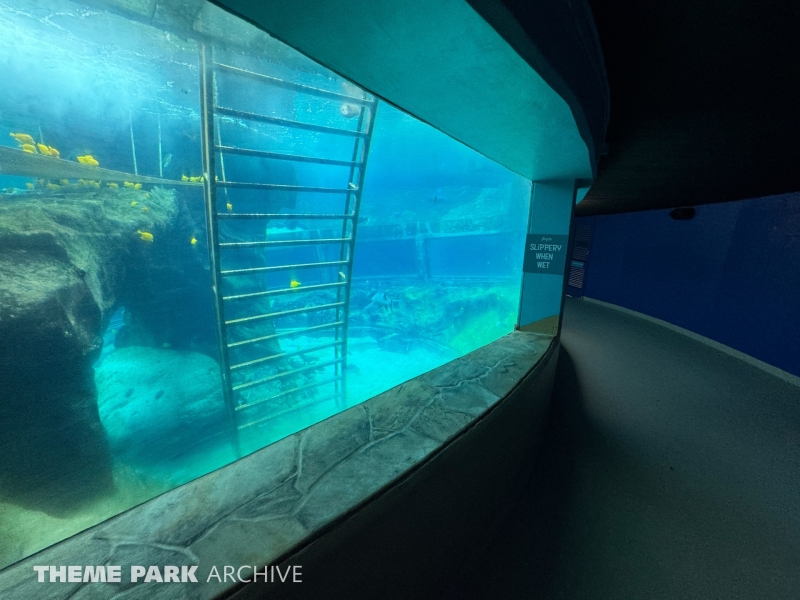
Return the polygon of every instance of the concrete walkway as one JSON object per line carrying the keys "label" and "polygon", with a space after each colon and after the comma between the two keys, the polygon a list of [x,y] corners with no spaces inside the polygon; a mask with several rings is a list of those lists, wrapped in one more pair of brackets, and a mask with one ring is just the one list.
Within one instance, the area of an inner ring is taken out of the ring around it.
{"label": "concrete walkway", "polygon": [[565,311],[561,354],[550,420],[533,479],[523,499],[481,564],[475,565],[450,596],[454,599],[677,600],[800,599],[800,387],[672,330],[616,310],[585,301],[568,299]]}

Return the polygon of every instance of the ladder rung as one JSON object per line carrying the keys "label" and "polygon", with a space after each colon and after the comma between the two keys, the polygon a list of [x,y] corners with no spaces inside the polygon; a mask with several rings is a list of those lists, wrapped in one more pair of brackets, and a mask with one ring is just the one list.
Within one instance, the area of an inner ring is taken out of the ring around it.
{"label": "ladder rung", "polygon": [[236,300],[253,298],[291,293],[296,293],[304,291],[314,291],[318,290],[345,286],[347,282],[337,282],[333,283],[320,284],[277,289],[223,297],[223,300]]}
{"label": "ladder rung", "polygon": [[359,167],[363,164],[355,161],[329,159],[272,152],[218,145],[214,148],[220,152],[224,153],[280,160],[285,160],[334,166]]}
{"label": "ladder rung", "polygon": [[231,371],[259,364],[273,360],[287,358],[320,350],[343,344],[343,341],[339,340],[339,341],[332,342],[312,347],[291,352],[281,353],[236,364],[229,367]]}
{"label": "ladder rung", "polygon": [[251,426],[258,425],[274,418],[284,416],[296,412],[306,410],[311,407],[323,403],[344,395],[340,393],[334,393],[319,399],[315,398],[311,401],[287,408],[283,410],[274,412],[264,417],[239,426],[238,429],[241,430]]}
{"label": "ladder rung", "polygon": [[221,275],[224,277],[263,273],[268,272],[275,272],[283,270],[294,269],[319,268],[325,268],[345,265],[349,265],[348,261],[329,261],[331,262],[310,263],[291,265],[286,265],[263,267],[258,267],[243,269],[237,269],[221,271]]}
{"label": "ladder rung", "polygon": [[367,134],[362,132],[326,126],[316,125],[275,117],[217,106],[214,110],[217,114],[224,115],[247,120],[267,123],[290,128],[308,130],[322,133],[362,138],[366,138]]}
{"label": "ladder rung", "polygon": [[253,343],[268,341],[289,336],[343,326],[345,321],[337,321],[335,322],[303,328],[289,330],[265,336],[229,343],[227,346],[230,348],[241,346]]}
{"label": "ladder rung", "polygon": [[356,216],[352,214],[318,214],[314,213],[308,214],[262,213],[218,213],[218,219],[269,219],[290,220],[294,219],[339,220],[352,220]]}
{"label": "ladder rung", "polygon": [[315,364],[300,368],[279,373],[251,382],[242,383],[232,387],[233,391],[237,391],[265,384],[288,376],[297,374],[311,370],[327,367],[344,361],[344,358],[339,358],[333,360]]}
{"label": "ladder rung", "polygon": [[[248,404],[238,405],[235,410],[238,411],[248,409],[273,400],[293,394],[298,392],[328,384],[335,383],[342,380],[341,376],[336,377],[296,387],[267,398],[260,399]],[[278,412],[276,413],[271,413],[267,418],[280,415],[283,412]],[[240,425],[240,429],[255,423],[249,423],[251,424]],[[291,411],[299,407],[291,407]]]}
{"label": "ladder rung", "polygon": [[[336,393],[320,398],[314,398],[310,401],[290,407],[280,411],[272,412],[268,415],[259,419],[238,426],[239,431],[251,426],[258,425],[274,418],[284,416],[296,412],[306,410],[313,406],[327,402],[343,395],[342,393]],[[279,397],[278,395],[273,398]]]}
{"label": "ladder rung", "polygon": [[267,190],[293,192],[301,192],[339,194],[358,192],[358,188],[324,188],[308,186],[302,186],[279,184],[272,184],[245,182],[217,181],[216,186],[235,189],[246,189]]}
{"label": "ladder rung", "polygon": [[326,97],[345,102],[361,105],[367,105],[374,104],[374,100],[353,97],[347,95],[320,89],[279,79],[274,77],[257,73],[222,63],[214,63],[214,67],[220,71],[256,80],[266,84],[293,90],[321,97]]}
{"label": "ladder rung", "polygon": [[337,302],[328,304],[276,312],[274,313],[269,313],[225,321],[225,326],[269,318],[278,318],[291,315],[330,309],[336,308],[344,305],[344,302]]}
{"label": "ladder rung", "polygon": [[279,240],[269,241],[247,242],[228,242],[220,243],[219,247],[223,249],[230,248],[247,248],[254,247],[277,246],[303,245],[320,244],[329,244],[350,242],[353,238],[322,238],[324,239],[292,240]]}

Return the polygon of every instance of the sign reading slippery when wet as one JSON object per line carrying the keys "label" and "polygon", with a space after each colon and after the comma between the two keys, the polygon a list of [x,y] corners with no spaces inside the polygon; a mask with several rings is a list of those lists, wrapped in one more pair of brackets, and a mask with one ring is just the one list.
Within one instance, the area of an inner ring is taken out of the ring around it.
{"label": "sign reading slippery when wet", "polygon": [[523,272],[560,275],[564,275],[568,241],[568,235],[532,234],[528,234],[527,237],[523,268]]}

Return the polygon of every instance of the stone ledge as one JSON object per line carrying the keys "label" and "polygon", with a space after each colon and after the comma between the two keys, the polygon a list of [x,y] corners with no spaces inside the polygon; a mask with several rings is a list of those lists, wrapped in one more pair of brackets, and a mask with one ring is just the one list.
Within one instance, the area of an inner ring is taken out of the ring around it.
{"label": "stone ledge", "polygon": [[[170,598],[198,599],[213,598],[234,585],[205,582],[212,565],[272,565],[283,555],[369,499],[451,440],[508,394],[537,365],[551,346],[553,336],[516,331],[486,346],[271,445],[225,467],[175,489],[0,571],[0,598],[32,600]],[[37,565],[122,565],[123,582],[128,579],[130,565],[197,565],[198,584],[68,584],[38,584],[32,566]]]}

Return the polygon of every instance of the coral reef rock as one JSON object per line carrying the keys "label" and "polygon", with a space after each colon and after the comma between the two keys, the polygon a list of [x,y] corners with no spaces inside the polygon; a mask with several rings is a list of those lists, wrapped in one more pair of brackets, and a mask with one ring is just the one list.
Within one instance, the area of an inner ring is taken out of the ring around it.
{"label": "coral reef rock", "polygon": [[[102,349],[102,330],[117,302],[118,291],[145,269],[157,251],[156,244],[174,220],[178,209],[171,192],[97,189],[74,185],[55,193],[37,192],[0,203],[0,413],[0,500],[58,515],[69,513],[113,489],[109,446],[99,418],[92,365]],[[156,243],[143,241],[136,231],[152,232]],[[132,203],[146,203],[147,211]]]}
{"label": "coral reef rock", "polygon": [[116,350],[96,369],[99,413],[115,458],[132,465],[152,466],[182,456],[198,445],[207,441],[226,442],[226,416],[219,367],[213,359],[201,353],[132,346]]}

